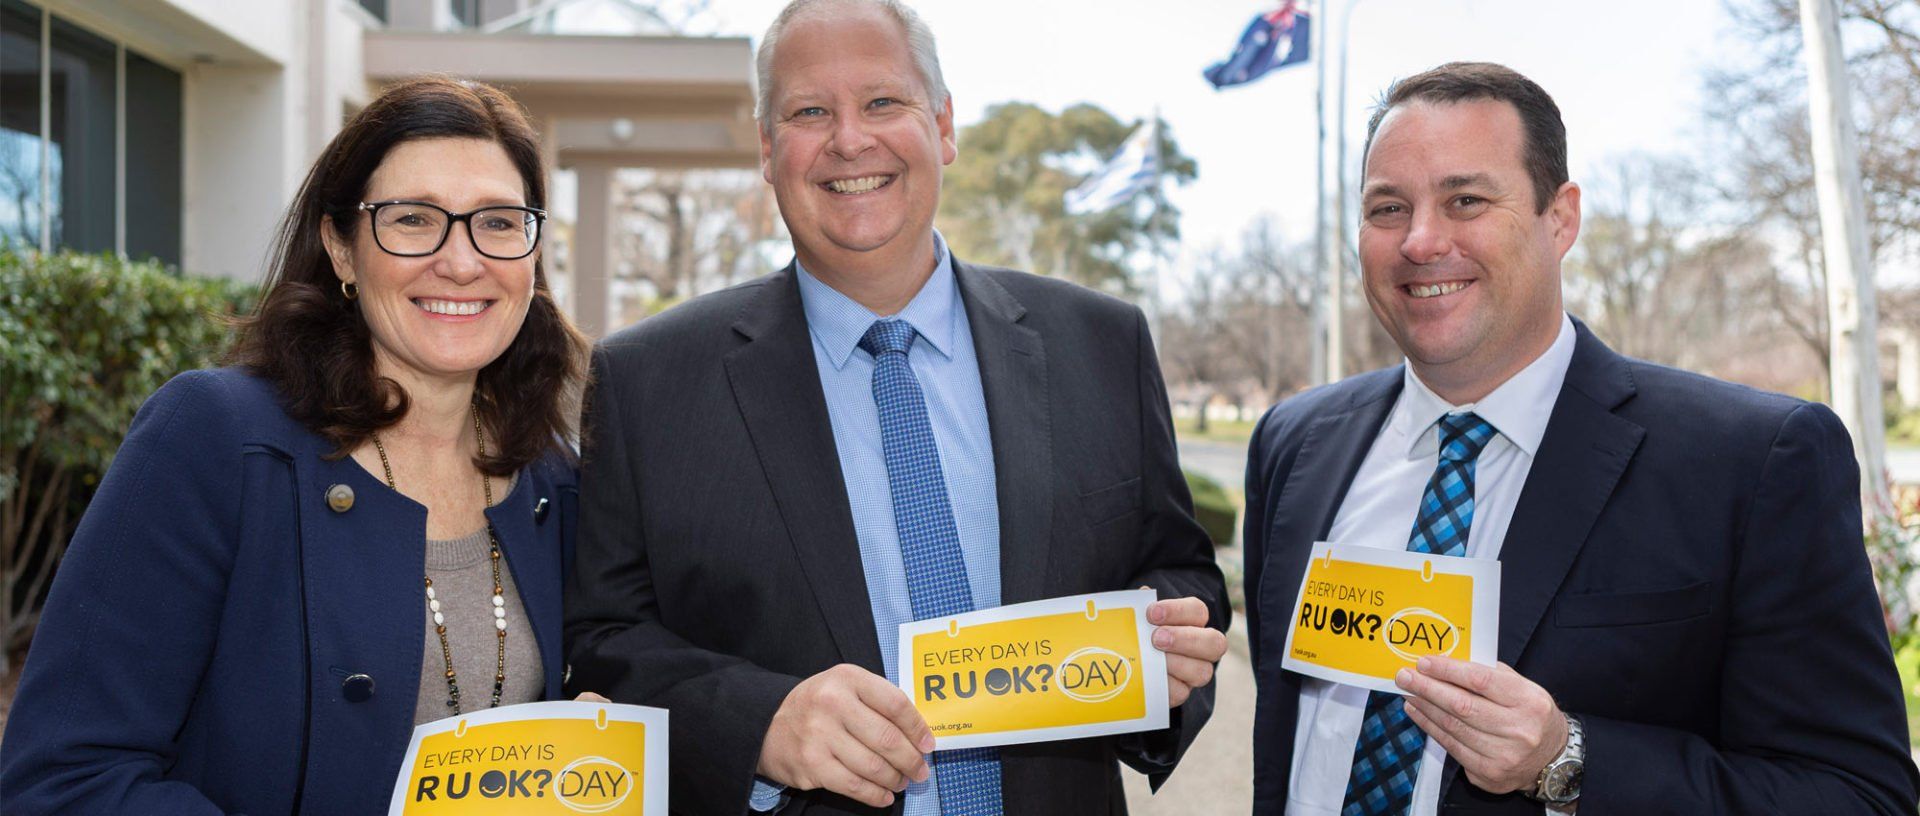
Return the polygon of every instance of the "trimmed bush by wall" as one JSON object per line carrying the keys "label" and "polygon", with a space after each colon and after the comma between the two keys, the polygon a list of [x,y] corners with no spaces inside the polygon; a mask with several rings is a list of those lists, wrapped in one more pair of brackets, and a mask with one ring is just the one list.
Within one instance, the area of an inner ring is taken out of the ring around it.
{"label": "trimmed bush by wall", "polygon": [[127,262],[109,255],[22,253],[0,246],[0,677],[9,669],[9,655],[29,639],[49,580],[82,510],[117,449],[137,408],[159,386],[179,372],[215,364],[230,335],[224,319],[249,309],[255,290],[229,281],[181,277],[154,263]]}

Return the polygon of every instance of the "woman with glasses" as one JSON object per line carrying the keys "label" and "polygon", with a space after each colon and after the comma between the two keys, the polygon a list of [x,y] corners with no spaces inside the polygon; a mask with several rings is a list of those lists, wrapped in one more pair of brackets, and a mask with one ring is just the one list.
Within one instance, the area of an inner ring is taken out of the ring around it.
{"label": "woman with glasses", "polygon": [[143,406],[73,540],[51,590],[0,751],[0,809],[7,813],[358,814],[384,812],[414,725],[430,720],[561,695],[561,590],[577,505],[572,452],[587,343],[556,307],[540,262],[546,192],[535,134],[522,110],[500,91],[473,83],[427,78],[394,87],[349,121],[317,160],[284,221],[258,311],[240,325],[231,368],[186,373],[167,384]]}

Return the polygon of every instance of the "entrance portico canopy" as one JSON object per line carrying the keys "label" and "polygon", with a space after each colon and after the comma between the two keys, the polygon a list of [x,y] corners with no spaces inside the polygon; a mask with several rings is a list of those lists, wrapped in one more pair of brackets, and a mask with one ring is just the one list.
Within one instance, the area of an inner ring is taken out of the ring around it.
{"label": "entrance portico canopy", "polygon": [[431,72],[486,82],[506,90],[528,109],[542,133],[547,171],[567,167],[578,175],[578,222],[573,226],[572,255],[566,268],[574,316],[583,331],[597,337],[607,330],[609,272],[612,268],[612,175],[622,166],[668,169],[757,167],[758,141],[753,115],[752,47],[741,37],[599,36],[458,31],[383,30],[366,33],[363,60],[368,81],[383,84]]}

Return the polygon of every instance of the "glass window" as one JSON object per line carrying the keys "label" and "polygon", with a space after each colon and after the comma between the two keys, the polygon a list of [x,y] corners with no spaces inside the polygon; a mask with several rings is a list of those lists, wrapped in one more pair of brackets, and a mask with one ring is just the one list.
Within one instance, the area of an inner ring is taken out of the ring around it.
{"label": "glass window", "polygon": [[88,252],[115,250],[116,47],[113,43],[56,17],[51,28],[50,134],[54,159],[48,163],[53,172],[48,207],[54,244]]}
{"label": "glass window", "polygon": [[183,128],[181,75],[129,51],[126,55],[125,250],[128,256],[137,259],[152,257],[171,265],[180,264],[181,234]]}
{"label": "glass window", "polygon": [[386,22],[388,18],[387,0],[359,0],[359,5],[382,22]]}
{"label": "glass window", "polygon": [[40,193],[40,64],[41,10],[14,0],[0,0],[0,242],[38,248],[44,208]]}

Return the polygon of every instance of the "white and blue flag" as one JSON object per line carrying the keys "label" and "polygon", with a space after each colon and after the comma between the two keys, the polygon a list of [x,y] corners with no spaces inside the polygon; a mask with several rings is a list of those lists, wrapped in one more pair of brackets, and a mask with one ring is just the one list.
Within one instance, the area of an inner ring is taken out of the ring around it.
{"label": "white and blue flag", "polygon": [[1107,161],[1105,165],[1064,197],[1064,206],[1067,213],[1074,215],[1085,215],[1104,211],[1130,201],[1134,196],[1156,184],[1160,171],[1158,144],[1158,117],[1138,127],[1125,141],[1118,152]]}

